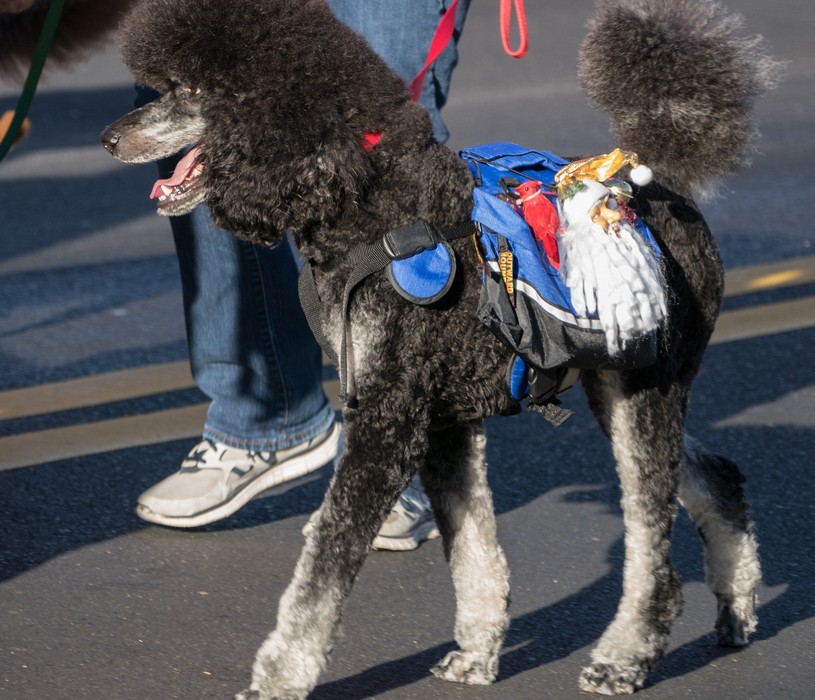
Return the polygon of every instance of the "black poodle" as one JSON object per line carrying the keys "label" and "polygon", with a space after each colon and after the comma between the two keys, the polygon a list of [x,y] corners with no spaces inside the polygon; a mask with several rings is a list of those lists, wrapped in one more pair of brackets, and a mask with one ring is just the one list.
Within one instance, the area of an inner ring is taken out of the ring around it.
{"label": "black poodle", "polygon": [[[432,305],[417,305],[403,298],[380,269],[358,279],[358,245],[379,249],[383,235],[422,220],[438,231],[454,230],[471,217],[473,177],[457,155],[433,140],[427,114],[361,38],[335,20],[322,0],[143,0],[128,15],[121,33],[124,59],[137,80],[163,93],[160,99],[110,125],[101,136],[105,148],[124,162],[154,161],[196,143],[175,176],[157,190],[159,213],[176,216],[205,201],[219,225],[250,241],[275,246],[290,229],[314,281],[312,300],[319,299],[317,330],[344,372],[350,396],[344,411],[345,450],[279,609],[277,627],[258,652],[251,687],[239,698],[305,698],[316,683],[337,634],[343,604],[384,518],[417,469],[431,500],[458,596],[455,635],[460,648],[448,654],[432,671],[442,679],[487,685],[497,677],[499,652],[508,623],[508,569],[496,536],[491,494],[486,481],[484,418],[518,409],[506,388],[505,371],[514,354],[476,318],[483,269],[471,237],[452,240],[458,271],[448,294]],[[603,635],[579,680],[582,689],[611,695],[635,692],[665,650],[670,629],[681,608],[680,580],[669,559],[670,535],[678,499],[698,524],[703,539],[708,583],[718,599],[717,639],[722,645],[742,646],[755,627],[754,590],[760,576],[757,548],[737,466],[686,437],[684,427],[690,387],[714,327],[722,295],[723,271],[717,248],[692,195],[694,189],[740,165],[751,138],[750,110],[774,66],[755,41],[740,37],[738,20],[706,0],[600,0],[581,54],[581,76],[590,99],[611,114],[621,148],[636,152],[655,172],[654,182],[634,189],[634,208],[654,233],[662,254],[662,274],[668,289],[668,317],[660,329],[658,360],[649,367],[623,371],[586,369],[581,379],[594,414],[612,444],[622,485],[626,552],[623,596],[615,619]],[[362,147],[365,134],[382,134],[375,147]]]}

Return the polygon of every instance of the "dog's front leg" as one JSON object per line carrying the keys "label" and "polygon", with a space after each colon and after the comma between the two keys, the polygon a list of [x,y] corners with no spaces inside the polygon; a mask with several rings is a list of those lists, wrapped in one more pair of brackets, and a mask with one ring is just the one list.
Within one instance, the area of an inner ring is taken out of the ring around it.
{"label": "dog's front leg", "polygon": [[[343,605],[374,538],[385,518],[427,453],[426,423],[417,415],[412,416],[403,408],[381,406],[386,400],[367,407],[360,401],[360,407],[345,413],[345,444],[344,453],[327,492],[313,531],[307,538],[292,580],[280,601],[276,628],[257,652],[251,688],[238,695],[236,700],[303,700],[314,687],[325,665],[339,626]],[[382,419],[387,415],[399,417],[389,421]]]}
{"label": "dog's front leg", "polygon": [[486,478],[486,438],[481,423],[471,423],[430,433],[431,445],[427,467],[422,473],[426,491],[433,505],[438,525],[443,536],[445,555],[451,567],[457,602],[455,638],[461,648],[448,654],[431,670],[436,676],[445,680],[471,684],[491,684],[497,676],[499,653],[508,624],[509,572],[504,554],[496,538],[496,527],[492,497]]}

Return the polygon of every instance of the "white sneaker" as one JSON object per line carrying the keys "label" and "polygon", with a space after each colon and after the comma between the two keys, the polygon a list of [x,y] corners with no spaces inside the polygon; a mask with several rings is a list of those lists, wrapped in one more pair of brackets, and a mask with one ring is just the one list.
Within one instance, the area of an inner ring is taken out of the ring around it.
{"label": "white sneaker", "polygon": [[[401,495],[380,529],[372,544],[373,549],[395,551],[408,551],[416,549],[423,541],[438,538],[440,534],[433,517],[429,501],[416,478]],[[310,536],[321,511],[317,510],[310,517],[302,531],[306,537]]]}
{"label": "white sneaker", "polygon": [[438,538],[440,534],[434,520],[429,500],[420,485],[417,480],[404,491],[384,522],[372,544],[373,548],[378,550],[401,551],[415,550],[423,541]]}
{"label": "white sneaker", "polygon": [[336,423],[315,438],[287,449],[258,452],[231,447],[217,441],[205,440],[194,447],[183,462],[179,471],[150,488],[139,497],[136,512],[138,516],[147,521],[171,527],[186,528],[197,527],[217,521],[234,513],[254,497],[267,489],[317,470],[332,461],[337,455],[341,429],[340,423]]}

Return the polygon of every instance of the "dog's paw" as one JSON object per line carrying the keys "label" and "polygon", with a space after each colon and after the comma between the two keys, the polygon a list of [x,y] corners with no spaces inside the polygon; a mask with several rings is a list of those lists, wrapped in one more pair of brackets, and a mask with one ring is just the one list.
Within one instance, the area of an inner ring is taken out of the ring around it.
{"label": "dog's paw", "polygon": [[493,654],[457,650],[449,653],[435,666],[430,670],[434,675],[441,679],[453,682],[478,685],[489,685],[494,681],[497,675],[497,655]]}
{"label": "dog's paw", "polygon": [[720,600],[718,613],[715,627],[717,645],[727,647],[741,647],[749,644],[749,634],[756,629],[757,622],[752,599],[741,605],[727,603]]}
{"label": "dog's paw", "polygon": [[234,700],[302,700],[306,696],[300,695],[264,695],[260,691],[253,689],[247,689],[235,695]]}
{"label": "dog's paw", "polygon": [[638,668],[621,668],[611,664],[596,663],[584,668],[579,678],[579,687],[583,691],[606,695],[613,695],[632,694],[643,687],[645,680],[645,671]]}
{"label": "dog's paw", "polygon": [[262,700],[258,690],[247,689],[235,695],[234,700]]}

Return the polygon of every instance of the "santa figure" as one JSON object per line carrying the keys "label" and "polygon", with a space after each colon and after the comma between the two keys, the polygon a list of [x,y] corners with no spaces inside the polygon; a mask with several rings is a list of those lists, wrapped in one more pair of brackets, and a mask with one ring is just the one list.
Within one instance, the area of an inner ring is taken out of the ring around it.
{"label": "santa figure", "polygon": [[666,294],[659,260],[635,226],[636,216],[628,204],[632,196],[632,189],[628,182],[613,177],[623,165],[632,165],[631,180],[638,185],[645,185],[653,178],[650,169],[639,164],[636,154],[623,152],[618,149],[610,154],[575,162],[563,168],[556,176],[560,222],[557,241],[560,263],[559,274],[570,290],[572,303],[579,316],[597,316],[604,330],[609,355],[618,355],[627,343],[655,330],[664,322],[667,314]]}

